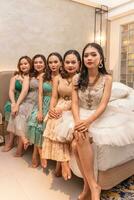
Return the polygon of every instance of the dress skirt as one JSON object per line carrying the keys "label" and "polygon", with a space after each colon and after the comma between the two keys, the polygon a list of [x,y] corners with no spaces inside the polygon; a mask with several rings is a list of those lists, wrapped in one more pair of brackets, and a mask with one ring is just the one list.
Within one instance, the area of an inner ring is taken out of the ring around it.
{"label": "dress skirt", "polygon": [[[64,127],[61,126],[63,119],[64,112],[65,113],[69,111],[71,107],[71,100],[66,100],[62,98],[60,99],[59,100],[57,105],[56,108],[57,109],[61,108],[59,109],[63,110],[62,116],[58,119],[48,119],[46,127],[43,135],[44,137],[44,139],[42,149],[42,157],[46,159],[49,159],[58,161],[62,162],[63,161],[69,161],[70,159],[70,142],[66,141],[64,143],[61,139],[61,138],[62,137],[58,138],[57,128],[60,126],[61,130],[63,127],[62,133],[64,134]],[[62,131],[58,129],[59,132]],[[56,140],[55,138],[56,136]]]}
{"label": "dress skirt", "polygon": [[[28,120],[28,126],[27,137],[28,139],[31,144],[35,144],[37,146],[41,148],[42,147],[43,137],[43,132],[45,128],[46,124],[45,122],[41,123],[38,123],[37,118],[38,108],[39,107],[35,106]],[[48,111],[51,97],[49,96],[45,96],[43,100],[43,116],[45,117]]]}
{"label": "dress skirt", "polygon": [[[93,142],[97,145],[99,146],[104,145],[119,146],[123,146],[134,143],[134,113],[129,111],[127,112],[122,109],[119,109],[115,107],[109,106],[108,106],[106,110],[104,112],[97,120],[93,122],[89,128],[89,136],[93,138]],[[67,111],[62,114],[62,116],[50,130],[51,124],[51,123],[54,124],[54,120],[50,122],[49,120],[48,124],[48,128],[49,130],[46,129],[44,133],[45,138],[44,147],[43,157],[47,159],[51,159],[59,161],[65,161],[70,160],[70,145],[73,139],[74,126],[74,122],[73,117],[71,111]],[[84,120],[85,119],[86,119],[96,111],[94,110],[89,110],[82,108],[80,108],[80,119]]]}

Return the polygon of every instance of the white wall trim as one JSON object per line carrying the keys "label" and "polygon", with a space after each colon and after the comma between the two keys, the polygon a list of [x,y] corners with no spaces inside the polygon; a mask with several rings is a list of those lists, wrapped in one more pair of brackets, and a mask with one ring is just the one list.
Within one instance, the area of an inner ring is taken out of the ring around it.
{"label": "white wall trim", "polygon": [[73,0],[71,1],[79,3],[89,6],[94,7],[101,8],[101,4],[97,3],[87,0]]}
{"label": "white wall trim", "polygon": [[134,13],[134,1],[132,2],[127,3],[129,4],[125,4],[121,6],[120,6],[109,11],[108,15],[108,19],[111,20],[115,20],[121,17],[123,17]]}

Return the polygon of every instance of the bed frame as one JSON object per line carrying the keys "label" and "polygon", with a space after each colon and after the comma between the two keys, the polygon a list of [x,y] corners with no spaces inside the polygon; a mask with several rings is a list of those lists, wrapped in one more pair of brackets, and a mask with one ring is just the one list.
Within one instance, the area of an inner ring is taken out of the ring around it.
{"label": "bed frame", "polygon": [[102,189],[103,190],[107,190],[112,188],[124,180],[128,178],[133,175],[134,175],[134,159],[130,161],[128,161],[128,162],[116,167],[109,169],[105,171],[99,171],[98,176],[98,182],[100,185]]}

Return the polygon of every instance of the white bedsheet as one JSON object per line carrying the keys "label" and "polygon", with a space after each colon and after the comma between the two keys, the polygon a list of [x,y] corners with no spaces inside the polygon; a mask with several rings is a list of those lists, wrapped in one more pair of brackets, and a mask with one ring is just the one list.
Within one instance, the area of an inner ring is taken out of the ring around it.
{"label": "white bedsheet", "polygon": [[[134,144],[130,144],[132,145],[129,145],[121,147],[105,146],[94,148],[95,154],[95,164],[94,166],[96,176],[98,170],[105,171],[108,169],[112,168],[116,166],[118,166],[124,163],[133,159],[134,159]],[[78,177],[82,177],[82,176],[77,166],[77,164],[73,155],[72,155],[70,163],[71,168],[74,174],[78,176]]]}

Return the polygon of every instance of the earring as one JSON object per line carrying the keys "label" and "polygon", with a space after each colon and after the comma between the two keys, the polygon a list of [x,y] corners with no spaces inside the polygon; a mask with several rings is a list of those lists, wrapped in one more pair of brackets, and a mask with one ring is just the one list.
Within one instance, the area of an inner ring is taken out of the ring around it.
{"label": "earring", "polygon": [[59,71],[62,72],[63,71],[63,67],[61,66],[60,65]]}
{"label": "earring", "polygon": [[101,62],[99,66],[100,69],[103,68],[103,64]]}

